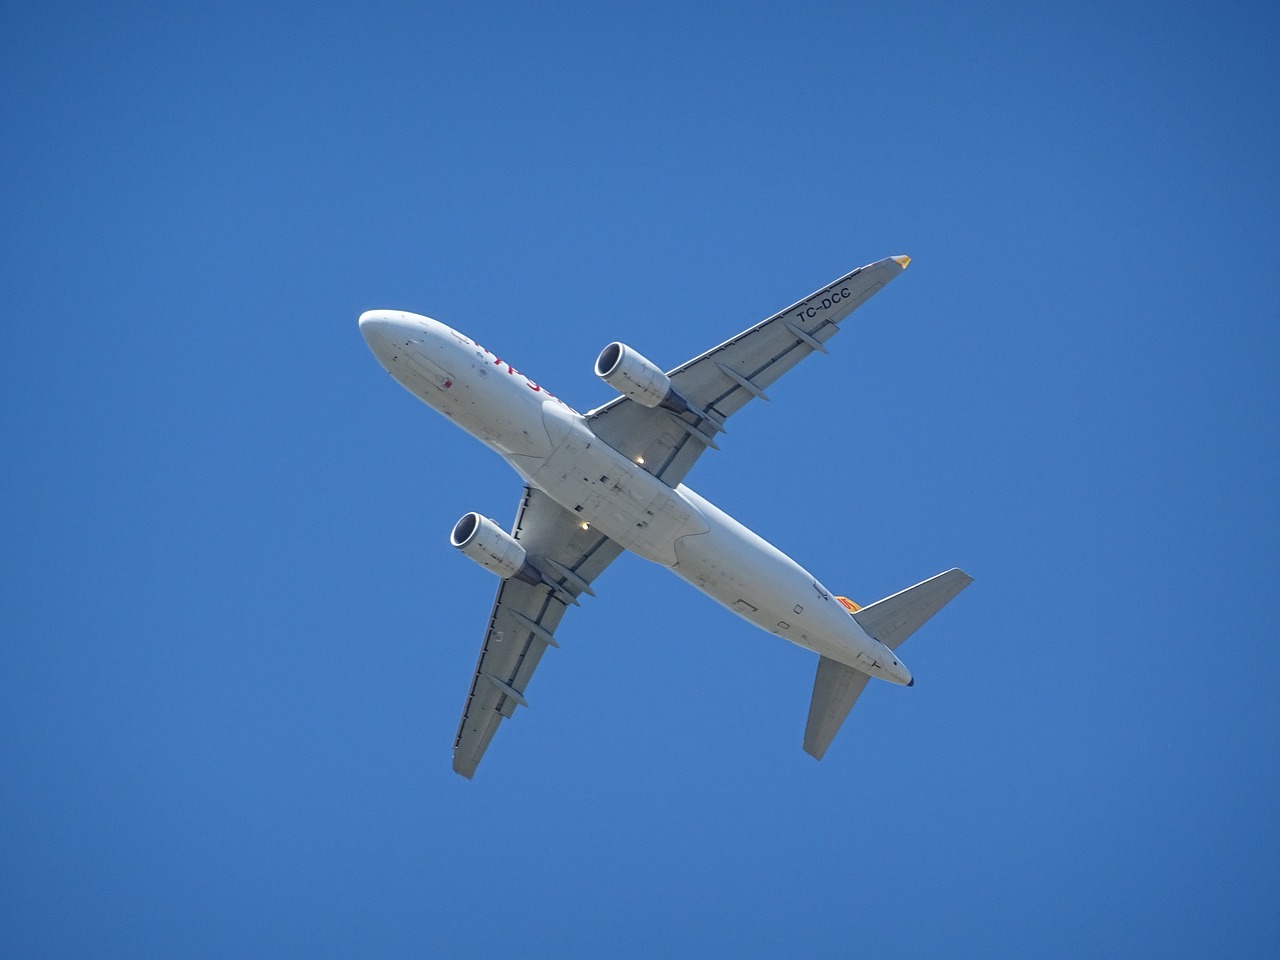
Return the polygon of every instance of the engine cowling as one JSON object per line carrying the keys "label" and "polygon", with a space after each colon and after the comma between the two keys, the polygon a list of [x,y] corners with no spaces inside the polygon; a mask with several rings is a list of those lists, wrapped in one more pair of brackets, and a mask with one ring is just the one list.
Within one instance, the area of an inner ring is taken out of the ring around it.
{"label": "engine cowling", "polygon": [[516,540],[499,527],[496,522],[475,512],[471,512],[464,515],[455,525],[450,536],[450,543],[468,557],[486,569],[504,579],[518,576],[530,569],[524,549]]}
{"label": "engine cowling", "polygon": [[655,408],[670,400],[673,393],[670,379],[655,365],[633,349],[619,342],[613,342],[603,349],[595,364],[595,373],[620,393],[649,408]]}

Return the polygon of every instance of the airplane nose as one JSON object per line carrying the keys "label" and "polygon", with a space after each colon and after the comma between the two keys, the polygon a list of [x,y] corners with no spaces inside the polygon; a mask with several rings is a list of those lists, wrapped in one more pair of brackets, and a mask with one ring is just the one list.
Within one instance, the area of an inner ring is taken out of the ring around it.
{"label": "airplane nose", "polygon": [[384,311],[367,311],[360,316],[358,322],[361,333],[366,341],[371,347],[376,345],[379,341],[387,339],[390,334],[391,323]]}

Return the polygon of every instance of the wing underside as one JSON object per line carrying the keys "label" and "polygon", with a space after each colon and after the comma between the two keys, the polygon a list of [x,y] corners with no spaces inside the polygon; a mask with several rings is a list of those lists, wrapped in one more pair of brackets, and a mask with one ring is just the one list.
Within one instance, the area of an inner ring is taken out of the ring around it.
{"label": "wing underside", "polygon": [[706,417],[694,412],[679,415],[662,408],[649,408],[622,396],[586,415],[595,434],[672,487],[681,482],[704,449],[715,444],[715,435],[723,429],[725,420],[753,398],[768,399],[764,390],[813,352],[826,352],[824,345],[839,329],[838,323],[906,268],[908,257],[892,257],[858,268],[735,337],[672,370],[668,375],[674,387]]}
{"label": "wing underside", "polygon": [[620,546],[594,530],[583,530],[576,518],[538,490],[526,486],[512,533],[525,549],[530,560],[556,587],[510,579],[500,583],[454,744],[453,769],[461,775],[471,778],[500,723],[522,705],[528,705],[523,694],[547,646],[558,646],[553,635],[569,603],[622,551]]}

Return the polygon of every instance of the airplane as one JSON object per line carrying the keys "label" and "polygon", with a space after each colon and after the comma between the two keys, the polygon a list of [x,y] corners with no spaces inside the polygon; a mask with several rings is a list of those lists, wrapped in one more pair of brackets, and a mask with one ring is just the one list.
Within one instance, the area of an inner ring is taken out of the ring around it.
{"label": "airplane", "polygon": [[612,342],[599,354],[593,370],[621,395],[583,415],[472,339],[434,319],[400,310],[370,310],[359,317],[359,329],[378,361],[404,388],[502,456],[526,484],[510,534],[491,518],[469,511],[452,527],[450,544],[501,579],[453,747],[453,770],[470,780],[502,720],[527,705],[526,688],[567,609],[593,593],[592,582],[625,549],[663,566],[748,622],[819,655],[802,749],[820,761],[871,676],[909,687],[915,679],[895,651],[917,629],[972,581],[960,568],[951,569],[865,607],[833,593],[798,563],[682,483],[703,450],[714,448],[728,418],[753,399],[768,400],[765,390],[811,353],[824,353],[840,322],[906,268],[911,258],[897,255],[857,268],[738,335],[666,373],[628,345]]}

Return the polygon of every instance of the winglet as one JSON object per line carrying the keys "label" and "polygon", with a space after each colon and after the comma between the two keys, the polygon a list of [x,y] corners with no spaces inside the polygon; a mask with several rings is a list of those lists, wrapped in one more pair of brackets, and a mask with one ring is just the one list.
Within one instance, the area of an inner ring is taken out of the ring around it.
{"label": "winglet", "polygon": [[910,263],[911,258],[905,255],[898,256],[891,257],[904,271]]}

